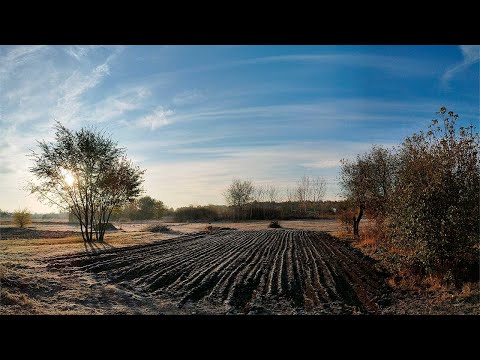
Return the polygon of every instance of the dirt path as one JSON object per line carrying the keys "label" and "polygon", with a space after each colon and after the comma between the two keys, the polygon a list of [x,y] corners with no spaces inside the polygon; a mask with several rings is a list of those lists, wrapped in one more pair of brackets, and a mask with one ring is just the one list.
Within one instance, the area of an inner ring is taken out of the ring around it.
{"label": "dirt path", "polygon": [[388,303],[390,292],[382,273],[375,269],[374,262],[359,251],[325,233],[299,230],[267,230],[227,231],[209,233],[194,233],[152,244],[107,250],[98,254],[61,256],[48,259],[48,267],[69,276],[81,276],[86,273],[95,274],[96,279],[109,285],[114,285],[141,296],[150,296],[177,304],[180,309],[193,309],[198,313],[248,313],[299,314],[303,313],[322,314],[379,313],[382,305]]}

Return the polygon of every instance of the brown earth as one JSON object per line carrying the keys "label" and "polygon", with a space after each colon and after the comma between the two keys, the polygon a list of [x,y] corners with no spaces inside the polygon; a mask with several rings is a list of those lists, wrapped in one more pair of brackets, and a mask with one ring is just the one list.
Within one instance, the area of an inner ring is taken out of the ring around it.
{"label": "brown earth", "polygon": [[21,239],[42,239],[63,238],[71,236],[77,234],[72,231],[65,231],[39,230],[30,228],[8,227],[2,227],[0,230],[0,240]]}
{"label": "brown earth", "polygon": [[380,313],[381,305],[388,302],[390,292],[384,275],[375,268],[375,263],[359,251],[325,233],[309,231],[288,230],[236,231],[220,230],[212,232],[191,234],[152,244],[103,251],[95,255],[68,255],[49,259],[48,267],[73,276],[87,272],[93,273],[106,284],[112,284],[141,295],[145,294],[174,303],[180,308],[185,306],[199,313],[218,313],[345,314]]}

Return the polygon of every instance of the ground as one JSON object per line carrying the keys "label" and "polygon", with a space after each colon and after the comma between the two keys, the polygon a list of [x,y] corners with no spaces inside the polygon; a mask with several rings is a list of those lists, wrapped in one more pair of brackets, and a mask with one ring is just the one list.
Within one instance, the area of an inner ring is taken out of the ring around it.
{"label": "ground", "polygon": [[[125,314],[260,313],[284,314],[323,313],[446,314],[480,313],[478,286],[473,285],[459,292],[430,292],[414,293],[400,289],[388,288],[388,274],[384,274],[374,261],[365,257],[344,240],[330,237],[339,231],[335,220],[308,220],[302,221],[281,221],[282,230],[268,229],[268,221],[237,223],[167,223],[171,231],[164,233],[143,232],[148,223],[113,223],[120,231],[107,233],[106,243],[85,246],[74,226],[60,222],[35,222],[29,230],[9,230],[7,225],[0,226],[0,314]],[[129,246],[135,246],[127,251],[120,250]],[[330,269],[324,273],[314,269]],[[91,257],[100,251],[103,255]],[[210,231],[205,231],[210,224]]]}

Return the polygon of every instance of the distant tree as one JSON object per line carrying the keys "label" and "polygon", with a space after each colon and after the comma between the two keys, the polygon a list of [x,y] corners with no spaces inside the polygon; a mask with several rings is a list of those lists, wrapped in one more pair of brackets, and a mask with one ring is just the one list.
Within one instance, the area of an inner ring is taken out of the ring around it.
{"label": "distant tree", "polygon": [[325,195],[326,189],[326,180],[320,177],[312,177],[309,181],[310,185],[309,190],[310,190],[309,195],[309,200],[312,202],[315,213],[317,212],[319,204],[322,200]]}
{"label": "distant tree", "polygon": [[288,202],[289,206],[289,212],[292,213],[293,213],[294,209],[294,203],[296,200],[296,188],[292,187],[287,187],[285,191],[286,201]]}
{"label": "distant tree", "polygon": [[278,188],[274,185],[273,184],[269,184],[266,188],[266,192],[267,198],[269,202],[269,217],[274,217],[275,215],[275,203],[278,201],[280,193]]}
{"label": "distant tree", "polygon": [[167,208],[162,201],[156,199],[155,204],[154,219],[161,219],[167,212]]}
{"label": "distant tree", "polygon": [[280,194],[278,189],[275,185],[271,184],[269,184],[266,189],[267,197],[267,198],[270,203],[274,203],[277,202]]}
{"label": "distant tree", "polygon": [[233,178],[232,182],[228,188],[224,191],[223,195],[228,205],[234,208],[234,218],[240,218],[246,205],[251,201],[254,193],[254,186],[252,181],[248,180],[243,181],[239,179]]}
{"label": "distant tree", "polygon": [[138,206],[138,212],[136,218],[141,220],[154,219],[156,214],[156,200],[149,196],[145,196],[140,198],[137,202]]}
{"label": "distant tree", "polygon": [[6,211],[4,211],[0,209],[0,218],[4,218],[11,217],[12,215],[12,214]]}
{"label": "distant tree", "polygon": [[359,236],[359,225],[364,213],[368,210],[372,216],[376,217],[385,214],[390,198],[394,183],[396,163],[396,156],[390,150],[374,145],[370,151],[362,155],[358,155],[356,161],[342,160],[340,183],[343,195],[353,207],[358,209],[356,214],[353,218],[353,230],[355,238]]}
{"label": "distant tree", "polygon": [[126,157],[124,149],[119,147],[113,140],[93,128],[83,128],[78,131],[72,131],[57,122],[55,129],[55,141],[48,143],[44,141],[39,142],[39,151],[31,154],[34,164],[30,170],[37,180],[29,183],[30,192],[36,194],[40,200],[70,212],[79,220],[83,240],[88,243],[94,240],[103,241],[106,227],[114,208],[129,202],[140,194],[144,171],[134,166]]}
{"label": "distant tree", "polygon": [[18,210],[14,211],[13,216],[13,223],[18,226],[22,228],[31,223],[32,221],[31,213],[26,209],[21,209],[23,210]]}
{"label": "distant tree", "polygon": [[262,212],[263,214],[263,218],[265,218],[266,210],[265,205],[264,203],[267,196],[267,189],[265,185],[261,184],[259,185],[255,185],[254,190],[252,196],[252,201],[255,203],[256,207],[258,213]]}
{"label": "distant tree", "polygon": [[297,185],[295,189],[295,199],[301,207],[302,210],[305,215],[307,214],[307,206],[309,199],[311,188],[310,190],[311,185],[309,176],[304,175],[297,183]]}

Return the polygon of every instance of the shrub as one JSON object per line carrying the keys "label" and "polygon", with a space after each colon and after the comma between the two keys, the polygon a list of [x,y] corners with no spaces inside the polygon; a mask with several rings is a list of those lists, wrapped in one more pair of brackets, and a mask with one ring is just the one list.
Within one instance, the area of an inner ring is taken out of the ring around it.
{"label": "shrub", "polygon": [[281,226],[278,221],[274,220],[276,221],[271,221],[268,226],[270,228],[281,228]]}
{"label": "shrub", "polygon": [[356,217],[356,211],[353,209],[347,209],[345,210],[341,210],[338,214],[337,220],[340,224],[342,231],[346,233],[347,234],[352,234],[353,232],[353,223],[352,219]]}
{"label": "shrub", "polygon": [[13,223],[18,226],[22,228],[24,227],[32,222],[31,217],[31,215],[27,209],[22,209],[24,210],[16,210],[13,215]]}
{"label": "shrub", "polygon": [[160,233],[169,232],[172,230],[168,226],[159,224],[155,224],[148,226],[143,230],[146,231],[156,233]]}
{"label": "shrub", "polygon": [[480,175],[479,138],[473,127],[456,129],[455,122],[458,116],[450,112],[446,115],[446,108],[440,109],[441,121],[433,120],[429,130],[426,134],[422,132],[407,138],[400,147],[396,183],[388,218],[389,240],[391,247],[397,249],[396,261],[413,272],[423,275],[441,275],[446,282],[455,282],[465,279],[478,261],[478,247],[480,224],[478,220],[480,201]]}

